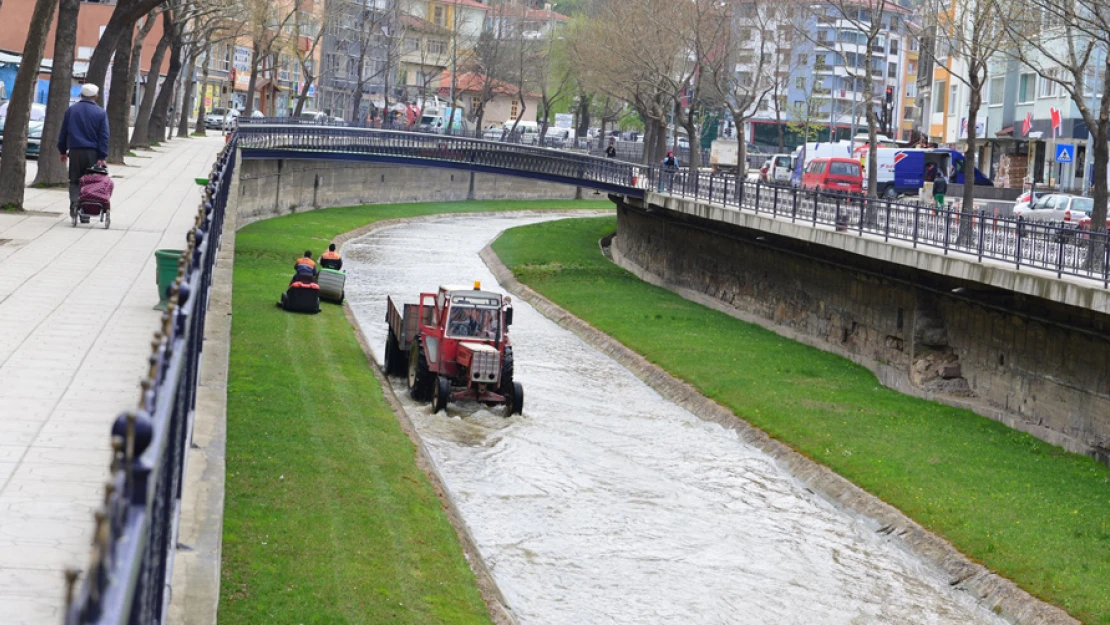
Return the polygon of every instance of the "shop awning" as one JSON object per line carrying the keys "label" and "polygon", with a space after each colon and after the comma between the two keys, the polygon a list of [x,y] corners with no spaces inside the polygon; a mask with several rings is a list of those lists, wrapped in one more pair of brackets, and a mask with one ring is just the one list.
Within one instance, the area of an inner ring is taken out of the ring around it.
{"label": "shop awning", "polygon": [[1014,128],[1012,125],[1003,128],[996,132],[996,136],[1003,137],[1012,137],[1013,135]]}

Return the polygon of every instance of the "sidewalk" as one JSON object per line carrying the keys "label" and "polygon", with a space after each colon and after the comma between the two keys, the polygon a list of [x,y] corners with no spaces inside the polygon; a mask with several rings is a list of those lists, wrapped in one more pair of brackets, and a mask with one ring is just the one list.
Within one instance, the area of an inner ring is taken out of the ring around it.
{"label": "sidewalk", "polygon": [[115,179],[111,229],[105,230],[98,224],[70,226],[66,191],[28,189],[25,207],[36,215],[0,215],[0,607],[5,625],[60,624],[65,567],[87,568],[93,523],[92,511],[102,498],[109,460],[109,427],[117,412],[137,405],[140,376],[145,373],[152,335],[158,325],[153,250],[183,247],[185,234],[195,217],[201,194],[193,179],[206,176],[223,140],[219,135],[177,140],[127,159],[130,166],[110,168]]}

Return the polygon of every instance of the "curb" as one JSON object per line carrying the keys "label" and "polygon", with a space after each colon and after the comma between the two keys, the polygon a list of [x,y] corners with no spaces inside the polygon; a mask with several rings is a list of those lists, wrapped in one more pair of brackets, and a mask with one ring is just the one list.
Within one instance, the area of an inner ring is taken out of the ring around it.
{"label": "curb", "polygon": [[761,450],[808,488],[838,508],[865,520],[879,533],[892,537],[897,544],[945,574],[951,586],[974,597],[978,603],[1009,621],[1021,625],[1071,625],[1079,622],[1059,608],[1037,599],[1009,580],[972,561],[941,537],[926,530],[894,507],[852,483],[830,469],[808,458],[745,421],[730,410],[706,397],[690,384],[680,380],[608,335],[585,322],[517,280],[488,244],[479,255],[504,289],[531,305],[542,314],[618,362],[665,398],[686,409],[699,418],[735,431],[743,441]]}

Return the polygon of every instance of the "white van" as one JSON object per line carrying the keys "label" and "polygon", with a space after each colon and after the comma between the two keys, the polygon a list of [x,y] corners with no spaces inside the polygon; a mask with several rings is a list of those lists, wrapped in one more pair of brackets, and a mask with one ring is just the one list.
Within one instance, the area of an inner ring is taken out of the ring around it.
{"label": "white van", "polygon": [[529,145],[534,145],[538,143],[539,133],[540,128],[538,123],[534,121],[523,121],[509,120],[504,123],[503,127],[507,130],[512,130],[515,123],[516,127],[516,133],[520,135],[520,139],[521,143]]}

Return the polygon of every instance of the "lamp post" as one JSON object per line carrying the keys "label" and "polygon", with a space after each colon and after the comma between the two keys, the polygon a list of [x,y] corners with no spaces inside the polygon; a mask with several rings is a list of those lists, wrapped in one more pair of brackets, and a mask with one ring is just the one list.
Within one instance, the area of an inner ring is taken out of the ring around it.
{"label": "lamp post", "polygon": [[455,104],[457,73],[456,74],[457,60],[458,17],[459,4],[456,0],[452,12],[452,55],[451,64],[450,105],[450,114],[446,130],[449,135],[452,129],[456,106]]}

